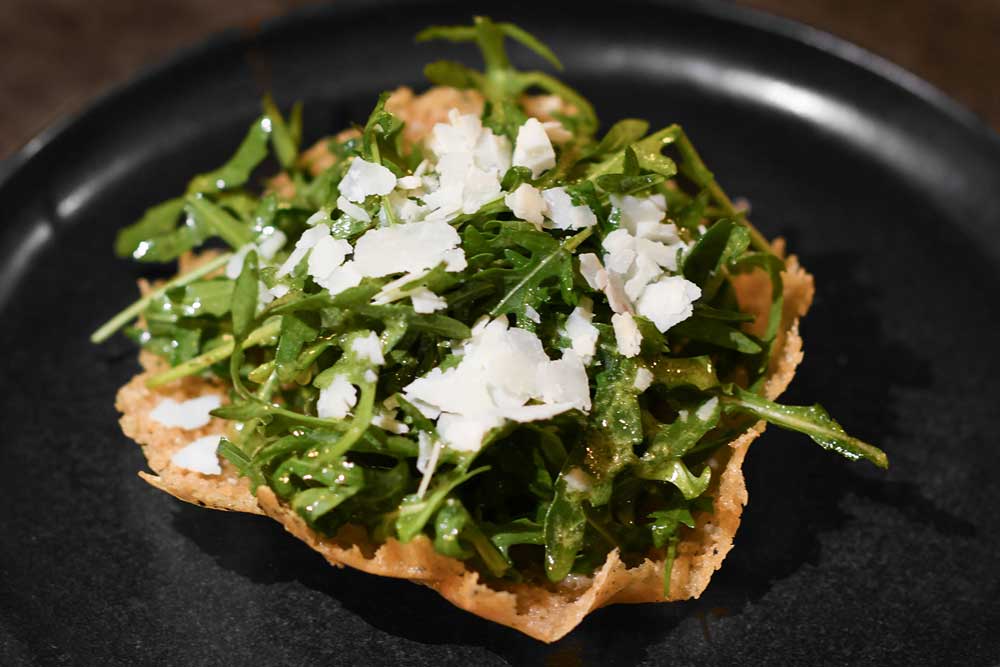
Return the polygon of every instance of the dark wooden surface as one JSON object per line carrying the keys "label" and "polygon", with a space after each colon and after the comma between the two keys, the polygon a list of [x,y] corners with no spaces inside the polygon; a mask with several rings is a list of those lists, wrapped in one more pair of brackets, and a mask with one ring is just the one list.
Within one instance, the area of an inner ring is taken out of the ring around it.
{"label": "dark wooden surface", "polygon": [[[91,97],[178,49],[226,27],[237,26],[250,30],[260,21],[307,3],[303,0],[242,0],[238,2],[206,2],[202,0],[100,0],[1,0],[0,5],[0,36],[4,62],[0,75],[0,159],[10,154],[47,125],[81,108]],[[973,110],[995,128],[1000,128],[1000,87],[997,83],[1000,66],[1000,0],[776,0],[737,0],[742,4],[795,19],[848,39],[926,78]]]}

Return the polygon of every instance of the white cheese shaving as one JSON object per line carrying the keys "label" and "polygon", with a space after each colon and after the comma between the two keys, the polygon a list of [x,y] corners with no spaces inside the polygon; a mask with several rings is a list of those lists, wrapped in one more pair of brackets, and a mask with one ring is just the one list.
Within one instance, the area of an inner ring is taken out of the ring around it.
{"label": "white cheese shaving", "polygon": [[436,294],[426,287],[421,287],[409,292],[412,307],[416,313],[425,314],[436,312],[447,308],[447,303],[444,298]]}
{"label": "white cheese shaving", "polygon": [[606,285],[606,273],[602,282],[600,274],[604,273],[604,269],[597,255],[593,253],[584,253],[579,256],[579,266],[581,275],[592,289],[599,290],[603,290]]}
{"label": "white cheese shaving", "polygon": [[220,441],[220,435],[209,435],[198,439],[171,455],[171,464],[183,468],[206,475],[219,475],[222,471],[216,452]]}
{"label": "white cheese shaving", "polygon": [[571,350],[564,350],[562,359],[548,362],[538,368],[538,385],[542,401],[547,404],[554,404],[569,405],[583,412],[589,412],[591,408],[591,403],[589,383],[584,364],[580,356]]}
{"label": "white cheese shaving", "polygon": [[355,220],[366,222],[371,222],[371,215],[362,207],[349,201],[344,195],[340,195],[337,200],[336,204],[338,209],[342,211],[349,217]]}
{"label": "white cheese shaving", "polygon": [[349,201],[357,203],[363,202],[368,195],[387,195],[396,187],[396,177],[389,169],[380,164],[373,163],[357,157],[352,162],[348,170],[339,184],[339,191]]}
{"label": "white cheese shaving", "polygon": [[544,214],[547,209],[547,205],[539,190],[527,183],[522,183],[513,191],[504,196],[505,204],[517,218],[530,222],[540,227],[544,220]]}
{"label": "white cheese shaving", "polygon": [[665,332],[678,323],[690,317],[693,313],[693,304],[701,295],[701,290],[697,285],[679,276],[668,276],[660,278],[657,282],[650,285],[645,289],[637,304],[637,310],[639,314],[653,322],[659,331]]}
{"label": "white cheese shaving", "polygon": [[447,221],[461,213],[471,214],[479,210],[482,206],[499,198],[501,194],[500,180],[511,164],[511,150],[507,137],[495,135],[489,128],[483,128],[479,117],[472,114],[463,115],[453,108],[449,113],[449,122],[435,124],[427,145],[436,158],[437,179],[426,177],[422,180],[428,192],[422,197],[428,211],[425,220]]}
{"label": "white cheese shaving", "polygon": [[712,415],[718,407],[718,397],[712,397],[700,406],[695,413],[696,418],[702,421],[707,421]]}
{"label": "white cheese shaving", "polygon": [[421,499],[425,495],[437,466],[442,448],[442,441],[435,439],[433,444],[428,444],[429,438],[425,432],[418,433],[418,441],[421,455],[427,452],[424,464],[422,470],[420,464],[421,462],[419,458],[417,464],[418,470],[423,473],[422,478],[417,490],[417,497]]}
{"label": "white cheese shaving", "polygon": [[562,186],[542,191],[542,196],[548,206],[545,215],[549,222],[543,223],[545,227],[564,230],[580,229],[590,227],[596,224],[597,220],[593,211],[587,205],[575,205],[570,194]]}
{"label": "white cheese shaving", "polygon": [[470,417],[448,413],[441,413],[437,423],[437,430],[442,440],[451,450],[473,452],[479,450],[486,436],[490,431],[503,425],[504,419],[494,416]]}
{"label": "white cheese shaving", "polygon": [[362,276],[355,267],[355,261],[347,261],[341,266],[336,268],[325,277],[321,279],[315,279],[320,286],[328,290],[330,294],[335,296],[345,290],[356,286],[360,284]]}
{"label": "white cheese shaving", "polygon": [[162,399],[150,413],[150,418],[167,427],[176,427],[188,430],[199,428],[208,424],[211,419],[210,411],[221,406],[221,396],[214,394],[211,394],[179,402],[169,398]]}
{"label": "white cheese shaving", "polygon": [[570,349],[579,356],[585,365],[590,363],[596,351],[596,346],[599,336],[599,330],[592,324],[593,314],[593,303],[589,298],[583,297],[576,308],[569,315],[565,323],[564,330],[565,336],[570,339],[571,343]]}
{"label": "white cheese shaving", "polygon": [[536,179],[545,171],[555,166],[556,162],[555,151],[542,123],[535,118],[529,118],[519,129],[516,138],[512,161],[513,165],[525,167],[531,170],[532,179]]}
{"label": "white cheese shaving", "polygon": [[226,278],[235,279],[241,274],[245,259],[251,250],[256,250],[260,262],[266,262],[272,259],[277,252],[282,248],[287,240],[286,234],[273,228],[268,228],[268,232],[263,235],[256,243],[249,243],[242,246],[236,251],[227,263],[225,271]]}
{"label": "white cheese shaving", "polygon": [[619,228],[606,235],[601,245],[607,252],[604,257],[604,265],[606,269],[624,275],[629,269],[636,256],[635,247],[635,240],[626,229]]}
{"label": "white cheese shaving", "polygon": [[643,392],[650,387],[654,379],[654,373],[643,367],[639,367],[636,372],[633,385],[640,393]]}
{"label": "white cheese shaving", "polygon": [[346,240],[336,239],[328,235],[319,240],[310,252],[307,264],[307,270],[310,276],[319,284],[323,284],[334,270],[342,266],[346,258],[352,251],[351,245]]}
{"label": "white cheese shaving", "polygon": [[401,190],[415,190],[421,188],[423,185],[423,181],[420,176],[410,175],[398,179],[397,184],[397,188]]}
{"label": "white cheese shaving", "polygon": [[269,226],[262,236],[257,242],[257,249],[259,256],[263,259],[268,261],[272,259],[278,251],[282,249],[287,241],[287,237],[282,231]]}
{"label": "white cheese shaving", "polygon": [[354,249],[354,268],[364,277],[378,277],[399,273],[416,272],[433,268],[444,261],[447,271],[461,271],[467,265],[458,232],[448,223],[441,221],[424,221],[368,230],[357,242]]}
{"label": "white cheese shaving", "polygon": [[327,419],[344,419],[357,402],[357,389],[350,383],[345,375],[339,373],[332,380],[328,387],[321,389],[317,405],[317,413],[320,418]]}
{"label": "white cheese shaving", "polygon": [[385,361],[383,354],[381,341],[375,332],[370,332],[368,336],[356,338],[352,341],[351,348],[357,359],[367,361],[375,365],[383,365]]}
{"label": "white cheese shaving", "polygon": [[328,225],[324,224],[320,224],[306,230],[297,241],[292,252],[279,269],[277,275],[279,278],[292,272],[305,257],[308,252],[322,239],[330,236],[330,229]]}
{"label": "white cheese shaving", "polygon": [[633,312],[632,304],[624,290],[621,277],[617,273],[605,272],[603,276],[597,278],[605,284],[604,291],[612,311],[616,313],[629,313]]}
{"label": "white cheese shaving", "polygon": [[533,307],[529,305],[525,305],[525,309],[524,307],[526,318],[535,323],[541,323],[541,318],[539,313]]}
{"label": "white cheese shaving", "polygon": [[506,318],[481,321],[473,327],[472,335],[455,353],[461,356],[460,363],[445,370],[438,367],[404,387],[405,397],[418,406],[422,404],[441,411],[436,428],[448,448],[473,451],[480,447],[485,434],[503,424],[505,420],[528,421],[547,418],[574,408],[587,412],[590,408],[589,385],[582,359],[571,350],[565,351],[561,360],[549,360],[537,335],[518,328],[509,328]]}
{"label": "white cheese shaving", "polygon": [[642,337],[637,325],[633,317],[630,313],[617,313],[612,316],[612,323],[617,345],[620,353],[624,356],[630,358],[638,355],[640,351]]}

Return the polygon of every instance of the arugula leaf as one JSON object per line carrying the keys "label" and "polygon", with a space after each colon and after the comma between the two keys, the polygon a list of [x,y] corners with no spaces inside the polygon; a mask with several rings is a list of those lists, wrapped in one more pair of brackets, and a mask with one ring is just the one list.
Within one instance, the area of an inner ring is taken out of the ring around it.
{"label": "arugula leaf", "polygon": [[883,451],[847,434],[839,424],[819,405],[805,406],[786,406],[775,403],[738,387],[733,386],[720,398],[728,410],[744,411],[779,427],[808,435],[812,440],[824,448],[838,453],[851,460],[865,459],[881,468],[888,468],[888,459]]}
{"label": "arugula leaf", "polygon": [[[120,257],[130,257],[142,261],[165,261],[155,258],[158,255],[170,260],[180,252],[160,250],[150,259],[151,249],[157,245],[163,247],[167,245],[163,239],[177,234],[177,221],[184,208],[184,198],[174,198],[149,208],[137,222],[118,231],[115,242],[115,252]],[[188,232],[191,243],[188,248],[200,242],[195,234]],[[172,245],[179,247],[187,243],[187,239],[178,240]]]}
{"label": "arugula leaf", "polygon": [[301,122],[302,104],[297,102],[292,111],[292,122],[288,124],[275,104],[271,95],[267,94],[263,99],[262,105],[264,109],[265,115],[270,124],[270,133],[271,141],[280,164],[286,170],[294,166],[295,160],[299,152],[299,142],[301,138]]}
{"label": "arugula leaf", "polygon": [[423,499],[415,494],[406,496],[399,508],[399,512],[396,522],[396,530],[401,542],[409,542],[420,532],[444,501],[448,494],[460,485],[475,476],[488,470],[488,467],[480,467],[468,472],[456,468],[444,473],[440,473],[435,476],[436,481],[435,485]]}
{"label": "arugula leaf", "polygon": [[669,597],[673,562],[676,557],[676,547],[679,540],[679,529],[682,524],[690,528],[695,528],[695,521],[688,508],[677,508],[675,509],[661,510],[652,512],[649,516],[652,521],[649,526],[654,545],[658,548],[666,548],[664,571],[664,596]]}
{"label": "arugula leaf", "polygon": [[202,229],[209,230],[211,234],[219,236],[236,250],[253,241],[254,235],[249,226],[236,219],[223,209],[206,198],[199,195],[186,197],[184,209],[188,214]]}
{"label": "arugula leaf", "polygon": [[588,151],[585,157],[589,158],[618,152],[625,149],[642,138],[648,130],[649,122],[641,119],[624,119],[615,123],[598,143]]}
{"label": "arugula leaf", "polygon": [[432,83],[443,86],[449,86],[461,89],[481,89],[484,84],[484,79],[481,73],[455,61],[440,60],[426,65],[424,69],[424,76]]}
{"label": "arugula leaf", "polygon": [[[503,293],[489,311],[491,318],[513,313],[518,319],[519,326],[533,330],[533,324],[526,311],[529,307],[537,310],[550,300],[552,287],[558,287],[563,301],[569,305],[576,305],[576,296],[573,285],[572,251],[593,232],[589,228],[561,242],[546,233],[535,230],[531,224],[518,221],[507,222],[495,221],[486,227],[486,234],[472,226],[466,228],[464,242],[468,253],[475,255],[484,252],[501,255],[509,268],[491,268],[469,277],[474,281],[498,281]],[[513,251],[514,247],[524,248],[526,255]]]}
{"label": "arugula leaf", "polygon": [[248,181],[252,171],[267,157],[267,147],[271,132],[271,122],[267,116],[262,116],[253,123],[234,155],[225,164],[214,170],[195,177],[190,183],[187,191],[189,195],[197,193],[213,193],[242,186]]}
{"label": "arugula leaf", "polygon": [[[434,524],[434,546],[440,552],[454,558],[467,559],[477,552],[494,577],[500,577],[511,567],[505,553],[500,551],[481,530],[460,501],[449,497],[436,514]],[[471,543],[471,548],[464,546],[463,542]]]}
{"label": "arugula leaf", "polygon": [[687,338],[693,340],[704,342],[724,348],[735,350],[743,354],[752,355],[761,352],[762,347],[748,335],[718,319],[701,317],[696,315],[679,323],[670,329],[671,337]]}

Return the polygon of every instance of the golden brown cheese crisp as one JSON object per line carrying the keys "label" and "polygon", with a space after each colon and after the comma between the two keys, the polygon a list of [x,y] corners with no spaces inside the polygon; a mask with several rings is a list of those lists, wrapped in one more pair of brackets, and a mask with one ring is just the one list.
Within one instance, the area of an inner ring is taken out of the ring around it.
{"label": "golden brown cheese crisp", "polygon": [[[748,497],[741,469],[749,444],[765,429],[762,421],[721,449],[708,461],[713,473],[709,494],[714,500],[714,512],[699,514],[695,528],[687,531],[678,548],[671,575],[669,596],[664,596],[662,560],[647,559],[636,567],[626,566],[617,550],[611,552],[604,565],[590,577],[572,575],[558,585],[484,581],[461,561],[439,554],[423,534],[406,544],[392,538],[380,545],[372,542],[363,527],[344,526],[335,537],[324,537],[313,530],[267,487],[260,487],[255,498],[246,478],[240,478],[229,461],[222,461],[221,475],[205,475],[172,465],[170,456],[194,439],[211,434],[226,434],[226,421],[215,419],[201,429],[188,431],[160,426],[149,414],[164,397],[182,401],[209,393],[226,394],[222,383],[192,376],[154,390],[145,385],[146,378],[165,367],[165,362],[145,351],[139,357],[145,371],[119,390],[116,402],[124,433],[141,445],[153,474],[139,473],[150,484],[182,500],[217,509],[269,515],[337,567],[348,566],[374,574],[405,579],[429,586],[460,608],[548,643],[556,641],[577,626],[591,611],[609,604],[680,600],[699,597],[730,550]],[[813,280],[792,255],[786,261],[782,323],[765,386],[766,397],[773,400],[787,388],[802,357],[802,345],[797,323],[810,307],[814,291]],[[406,142],[419,142],[436,122],[444,121],[450,104],[467,113],[481,111],[482,101],[478,94],[436,87],[420,96],[402,87],[389,99],[390,110],[407,122]],[[757,316],[750,328],[759,333],[765,327],[771,287],[767,274],[759,271],[733,279],[741,308]],[[538,98],[528,107],[543,120],[555,107],[551,100]],[[333,164],[323,142],[323,148],[314,148],[308,160],[314,164]],[[184,258],[180,272],[191,269],[200,258]],[[778,239],[773,247],[783,255],[784,243]]]}

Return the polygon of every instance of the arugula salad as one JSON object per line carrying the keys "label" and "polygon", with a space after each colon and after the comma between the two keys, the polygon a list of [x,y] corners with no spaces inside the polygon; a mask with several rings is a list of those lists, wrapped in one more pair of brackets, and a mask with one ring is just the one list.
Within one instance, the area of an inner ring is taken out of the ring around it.
{"label": "arugula salad", "polygon": [[[436,550],[488,578],[545,583],[594,572],[614,549],[634,561],[654,554],[665,563],[665,587],[678,543],[702,513],[713,511],[711,456],[760,421],[800,432],[827,450],[887,467],[884,452],[847,434],[820,406],[780,406],[762,392],[781,328],[785,261],[724,193],[680,126],[651,130],[645,120],[624,119],[602,132],[593,108],[583,96],[547,72],[515,70],[504,49],[510,39],[561,69],[555,54],[518,26],[477,18],[472,25],[428,28],[417,39],[475,43],[483,54],[482,72],[452,61],[433,62],[424,70],[431,83],[481,95],[482,114],[453,110],[415,142],[382,94],[365,124],[303,151],[301,105],[284,116],[269,97],[230,161],[191,180],[184,194],[155,206],[117,236],[116,253],[143,262],[167,262],[199,250],[196,267],[158,286],[93,334],[96,343],[120,330],[169,364],[146,381],[158,388],[188,376],[213,376],[227,383],[228,398],[211,413],[230,422],[229,433],[203,457],[190,456],[183,465],[209,476],[217,470],[216,452],[250,480],[251,491],[266,486],[321,535],[334,536],[344,525],[362,526],[376,543],[427,536]],[[738,300],[734,281],[755,271],[767,274],[770,298],[760,327]],[[262,184],[257,169],[273,157],[281,172]]]}

